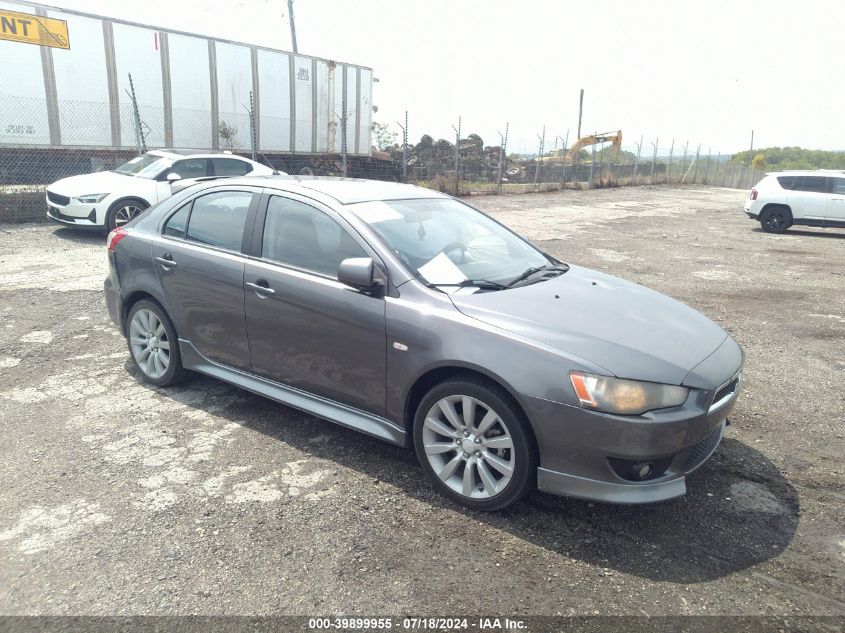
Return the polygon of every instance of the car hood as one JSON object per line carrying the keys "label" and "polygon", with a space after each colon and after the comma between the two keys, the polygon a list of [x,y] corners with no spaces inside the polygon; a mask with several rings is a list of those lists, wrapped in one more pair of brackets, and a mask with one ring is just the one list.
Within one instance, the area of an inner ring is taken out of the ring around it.
{"label": "car hood", "polygon": [[132,187],[137,188],[144,185],[139,185],[139,181],[150,183],[154,181],[119,174],[106,171],[69,177],[59,180],[48,186],[50,191],[71,197],[96,193],[112,193],[116,191],[122,191]]}
{"label": "car hood", "polygon": [[550,280],[502,291],[450,295],[455,307],[466,315],[602,367],[617,377],[682,385],[687,374],[720,346],[728,336],[724,330],[703,315],[682,303],[637,284],[573,265],[569,271]]}

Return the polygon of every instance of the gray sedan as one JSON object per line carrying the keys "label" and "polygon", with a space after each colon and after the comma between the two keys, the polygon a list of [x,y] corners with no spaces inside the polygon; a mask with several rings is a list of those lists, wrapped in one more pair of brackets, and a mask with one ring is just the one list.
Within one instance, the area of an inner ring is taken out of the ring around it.
{"label": "gray sedan", "polygon": [[685,479],[715,452],[740,389],[743,352],[726,332],[692,308],[636,284],[556,260],[472,206],[430,190],[399,184],[342,179],[271,177],[212,182],[184,190],[108,236],[110,270],[104,290],[111,316],[127,339],[131,357],[145,381],[162,386],[177,383],[191,371],[206,374],[299,409],[416,451],[424,471],[442,493],[474,509],[493,510],[509,506],[534,487],[547,492],[615,503],[656,502],[685,494]]}

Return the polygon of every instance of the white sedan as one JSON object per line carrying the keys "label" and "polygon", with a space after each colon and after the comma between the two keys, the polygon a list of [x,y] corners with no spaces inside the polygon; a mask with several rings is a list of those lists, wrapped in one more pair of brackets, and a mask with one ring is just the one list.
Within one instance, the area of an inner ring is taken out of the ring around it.
{"label": "white sedan", "polygon": [[87,229],[111,230],[125,224],[148,207],[172,196],[172,186],[176,181],[187,180],[191,181],[232,176],[260,176],[278,173],[271,168],[245,158],[228,153],[188,153],[177,150],[154,150],[136,157],[112,171],[105,171],[64,178],[48,186],[46,193],[49,218],[64,225]]}

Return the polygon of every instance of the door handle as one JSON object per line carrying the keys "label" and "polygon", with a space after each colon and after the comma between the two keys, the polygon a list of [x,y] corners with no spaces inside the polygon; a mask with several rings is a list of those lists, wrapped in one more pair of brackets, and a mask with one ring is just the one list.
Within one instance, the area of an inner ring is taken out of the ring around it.
{"label": "door handle", "polygon": [[244,285],[254,291],[259,295],[268,296],[275,294],[275,290],[265,285],[262,285],[259,283],[246,282]]}
{"label": "door handle", "polygon": [[155,261],[163,266],[163,267],[168,268],[174,267],[177,265],[175,261],[173,261],[171,253],[167,253],[162,257],[154,257]]}

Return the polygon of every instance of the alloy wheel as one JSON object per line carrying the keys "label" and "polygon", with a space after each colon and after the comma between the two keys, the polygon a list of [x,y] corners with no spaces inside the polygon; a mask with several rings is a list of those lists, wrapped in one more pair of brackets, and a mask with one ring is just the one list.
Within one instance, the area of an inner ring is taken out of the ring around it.
{"label": "alloy wheel", "polygon": [[116,212],[114,218],[114,224],[116,228],[124,225],[139,215],[143,210],[139,206],[132,204],[128,204],[119,208]]}
{"label": "alloy wheel", "polygon": [[776,212],[770,212],[765,220],[767,228],[773,231],[778,231],[784,228],[786,224],[786,218],[784,213],[775,211]]}
{"label": "alloy wheel", "polygon": [[508,485],[514,475],[515,463],[513,439],[506,425],[497,412],[480,400],[467,396],[456,395],[445,397],[436,402],[427,413],[422,430],[422,437],[425,454],[435,474],[451,489],[458,494],[473,499],[488,499],[501,493]]}
{"label": "alloy wheel", "polygon": [[166,373],[170,363],[170,344],[164,324],[158,316],[151,310],[144,308],[136,311],[131,320],[129,330],[130,344],[134,360],[143,373],[150,378],[159,379]]}

